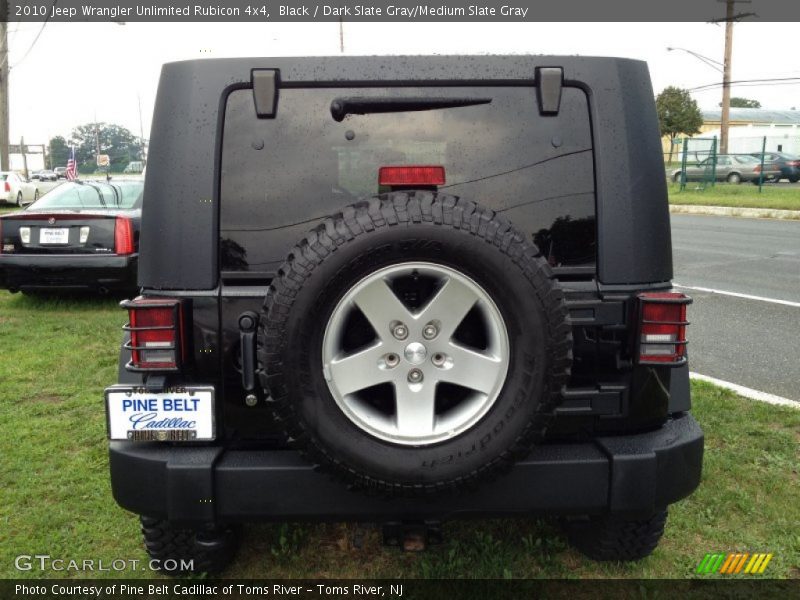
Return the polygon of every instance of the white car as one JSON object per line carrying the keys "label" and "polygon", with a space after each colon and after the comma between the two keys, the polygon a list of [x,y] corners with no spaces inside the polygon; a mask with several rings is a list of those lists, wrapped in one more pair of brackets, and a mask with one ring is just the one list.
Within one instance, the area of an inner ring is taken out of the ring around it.
{"label": "white car", "polygon": [[19,206],[30,203],[38,199],[39,195],[39,190],[36,184],[27,180],[17,173],[12,171],[0,172],[0,201],[4,201],[7,203],[14,203]]}

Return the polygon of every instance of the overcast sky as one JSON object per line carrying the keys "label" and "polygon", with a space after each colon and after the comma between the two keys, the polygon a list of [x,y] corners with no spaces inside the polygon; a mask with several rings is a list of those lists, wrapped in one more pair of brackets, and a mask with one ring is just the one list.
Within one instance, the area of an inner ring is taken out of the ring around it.
{"label": "overcast sky", "polygon": [[[47,24],[34,48],[28,51],[42,24],[38,23],[9,23],[10,66],[10,131],[13,142],[24,135],[26,143],[42,143],[54,135],[68,136],[73,127],[95,120],[117,123],[140,135],[137,97],[141,98],[144,137],[148,137],[161,63],[177,60],[237,56],[301,56],[340,54],[338,23],[195,24],[142,23]],[[683,47],[721,62],[724,44],[724,26],[702,23],[627,23],[623,24],[559,23],[451,23],[344,23],[344,54],[478,54],[519,53],[618,56],[647,60],[656,93],[668,85],[692,87],[721,81],[721,74],[685,52],[667,52],[666,46]],[[732,80],[800,76],[798,57],[798,29],[796,23],[740,23],[735,26]],[[733,95],[758,99],[766,109],[800,109],[800,84],[733,88]],[[693,94],[702,108],[715,108],[720,101],[721,88]]]}

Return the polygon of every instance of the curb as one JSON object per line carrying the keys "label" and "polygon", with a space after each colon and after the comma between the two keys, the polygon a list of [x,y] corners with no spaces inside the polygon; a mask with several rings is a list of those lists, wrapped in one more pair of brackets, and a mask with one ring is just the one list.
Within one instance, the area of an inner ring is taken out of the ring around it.
{"label": "curb", "polygon": [[759,391],[736,384],[694,372],[690,372],[690,379],[695,380],[703,381],[734,392],[739,395],[749,399],[767,403],[773,405],[784,406],[796,409],[800,409],[800,401],[796,401],[764,392]]}
{"label": "curb", "polygon": [[771,209],[740,207],[708,206],[700,205],[688,205],[670,204],[670,213],[677,214],[689,214],[754,218],[776,219],[789,220],[800,220],[800,211],[794,210]]}

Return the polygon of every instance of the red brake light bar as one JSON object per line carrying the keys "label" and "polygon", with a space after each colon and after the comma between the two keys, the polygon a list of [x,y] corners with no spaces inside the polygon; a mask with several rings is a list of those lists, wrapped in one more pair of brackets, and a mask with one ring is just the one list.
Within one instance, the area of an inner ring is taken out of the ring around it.
{"label": "red brake light bar", "polygon": [[686,363],[686,327],[689,323],[686,319],[686,306],[692,302],[690,297],[678,292],[639,293],[639,332],[637,348],[638,364],[650,364],[666,366],[678,366]]}
{"label": "red brake light bar", "polygon": [[154,370],[159,371],[174,371],[179,369],[185,358],[185,336],[182,304],[180,300],[171,298],[140,298],[129,301],[122,301],[121,306],[129,311],[129,324],[122,328],[130,333],[130,342],[125,344],[125,348],[131,351],[131,360],[125,368],[136,371]]}
{"label": "red brake light bar", "polygon": [[445,184],[445,168],[442,166],[384,166],[379,168],[379,185],[386,186],[439,186]]}
{"label": "red brake light bar", "polygon": [[125,255],[134,253],[134,239],[132,220],[126,217],[116,217],[115,224],[115,253],[119,255]]}

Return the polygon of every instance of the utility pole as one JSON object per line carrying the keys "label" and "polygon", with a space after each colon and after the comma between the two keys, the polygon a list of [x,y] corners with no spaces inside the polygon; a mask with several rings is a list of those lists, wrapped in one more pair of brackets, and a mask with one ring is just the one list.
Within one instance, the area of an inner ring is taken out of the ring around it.
{"label": "utility pole", "polygon": [[[750,4],[752,0],[718,0],[718,2],[725,2],[726,6],[725,27],[725,47],[723,67],[723,91],[720,130],[720,153],[725,155],[728,151],[729,133],[730,101],[731,63],[732,56],[733,30],[734,22],[740,19],[753,16],[757,16],[756,13],[750,12],[734,13],[735,4]],[[711,22],[718,23],[719,20],[715,20]]]}
{"label": "utility pole", "polygon": [[143,127],[141,107],[141,97],[137,93],[138,106],[140,126],[140,147],[141,159],[144,165],[146,165],[145,150],[145,143],[143,135]]}
{"label": "utility pole", "polygon": [[721,112],[720,135],[720,154],[728,154],[729,125],[730,109],[730,91],[731,69],[732,46],[733,40],[734,6],[735,0],[726,0],[725,35],[725,45],[723,67],[723,91]]}
{"label": "utility pole", "polygon": [[10,169],[9,156],[9,90],[8,79],[9,71],[8,34],[8,26],[7,17],[8,5],[6,1],[1,1],[0,4],[0,19],[3,19],[0,23],[0,170],[5,171]]}
{"label": "utility pole", "polygon": [[29,177],[28,167],[27,164],[26,149],[24,139],[24,137],[21,137],[20,142],[20,151],[22,156],[23,164],[23,170],[25,178],[26,179],[30,178]]}

